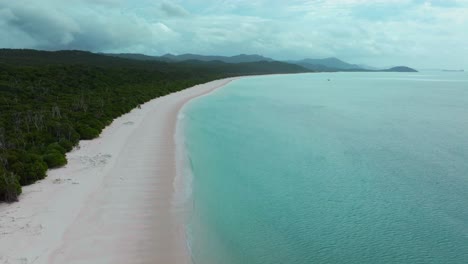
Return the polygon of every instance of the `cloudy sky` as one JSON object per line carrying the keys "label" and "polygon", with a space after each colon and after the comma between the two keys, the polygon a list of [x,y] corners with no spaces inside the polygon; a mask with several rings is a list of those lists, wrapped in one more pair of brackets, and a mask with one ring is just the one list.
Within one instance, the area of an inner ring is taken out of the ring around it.
{"label": "cloudy sky", "polygon": [[217,55],[260,54],[278,59],[319,58],[334,56],[355,63],[363,63],[378,66],[391,66],[403,64],[420,68],[468,68],[468,0],[246,0],[38,0],[0,0],[0,48],[30,48],[51,50],[66,49],[78,49],[99,52],[120,52],[143,53],[152,55],[193,53]]}

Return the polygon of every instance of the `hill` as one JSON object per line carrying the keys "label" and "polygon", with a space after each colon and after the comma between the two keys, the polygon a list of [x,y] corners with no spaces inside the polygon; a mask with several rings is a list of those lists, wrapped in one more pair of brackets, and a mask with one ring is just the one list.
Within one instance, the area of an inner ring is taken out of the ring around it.
{"label": "hill", "polygon": [[157,56],[151,56],[143,54],[129,53],[100,53],[100,54],[109,56],[114,57],[122,58],[127,59],[137,60],[146,61],[162,61],[171,62],[172,60]]}
{"label": "hill", "polygon": [[408,67],[404,66],[393,67],[388,69],[379,69],[375,67],[364,65],[351,64],[336,58],[327,58],[323,59],[307,59],[296,61],[288,61],[289,63],[293,63],[314,71],[325,72],[337,72],[341,71],[356,72],[417,72],[416,70]]}
{"label": "hill", "polygon": [[[259,55],[247,55],[243,54],[229,57],[227,56],[209,56],[193,54],[174,55],[170,54],[166,54],[162,56],[149,56],[141,54],[106,54],[106,55],[123,58],[147,61],[176,62],[194,61],[209,62],[241,63],[252,62],[265,62],[263,61],[272,62],[276,60]],[[353,72],[377,72],[381,71],[388,72],[412,72],[417,71],[405,66],[395,67],[388,69],[380,69],[376,67],[365,65],[352,64],[339,59],[338,58],[330,57],[331,58],[317,59],[309,59],[284,61],[286,63],[298,65],[309,70],[319,72],[340,72],[344,71]]]}
{"label": "hill", "polygon": [[250,55],[242,54],[230,57],[226,56],[208,56],[192,54],[174,55],[170,54],[166,54],[161,58],[169,59],[173,61],[185,61],[189,60],[208,61],[219,61],[227,63],[240,63],[251,62],[270,61],[274,61],[273,59],[264,57],[259,55]]}
{"label": "hill", "polygon": [[412,68],[404,66],[396,66],[398,67],[393,67],[389,69],[382,70],[380,71],[387,72],[418,72],[418,71]]}
{"label": "hill", "polygon": [[106,54],[106,55],[123,58],[141,60],[165,61],[166,62],[175,62],[192,61],[194,60],[208,62],[212,61],[216,61],[228,63],[238,63],[257,62],[266,61],[271,62],[275,60],[265,57],[258,55],[250,55],[242,54],[234,56],[210,56],[191,54],[184,54],[180,55],[166,54],[162,56],[149,56],[141,54]]}
{"label": "hill", "polygon": [[322,69],[326,71],[345,70],[364,70],[359,65],[353,64],[348,63],[336,58],[326,58],[324,59],[306,59],[298,61],[293,61],[293,63],[297,64],[310,69]]}
{"label": "hill", "polygon": [[63,51],[51,52],[32,50],[14,50],[0,49],[0,201],[14,201],[21,192],[21,185],[31,184],[45,177],[48,168],[60,167],[67,163],[65,153],[69,151],[82,139],[91,139],[97,137],[105,126],[111,123],[113,119],[150,100],[198,84],[221,78],[243,75],[281,73],[296,73],[309,71],[299,66],[280,62],[249,62],[236,64],[220,62],[187,61],[173,63],[120,58],[80,51]]}

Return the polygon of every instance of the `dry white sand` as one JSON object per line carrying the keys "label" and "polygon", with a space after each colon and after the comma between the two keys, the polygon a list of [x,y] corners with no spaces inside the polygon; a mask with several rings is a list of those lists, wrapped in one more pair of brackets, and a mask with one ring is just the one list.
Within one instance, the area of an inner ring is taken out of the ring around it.
{"label": "dry white sand", "polygon": [[85,263],[90,264],[120,263],[124,264],[143,263],[181,264],[190,262],[187,254],[183,224],[183,211],[173,209],[174,182],[176,171],[174,134],[179,110],[190,99],[207,93],[230,82],[234,78],[230,78],[196,86],[170,95],[153,100],[117,119],[105,129],[99,138],[89,141],[81,141],[78,148],[68,154],[68,164],[62,168],[49,171],[46,179],[24,188],[19,202],[11,204],[0,204],[0,263],[9,264],[19,263],[28,264],[54,263],[59,264]]}

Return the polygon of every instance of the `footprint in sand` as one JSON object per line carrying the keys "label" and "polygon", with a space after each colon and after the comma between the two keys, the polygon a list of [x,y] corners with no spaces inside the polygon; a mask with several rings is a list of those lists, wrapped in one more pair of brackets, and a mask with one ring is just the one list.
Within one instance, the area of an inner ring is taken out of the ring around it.
{"label": "footprint in sand", "polygon": [[113,155],[107,154],[99,154],[97,155],[92,157],[88,156],[80,156],[79,158],[81,163],[85,165],[88,168],[93,168],[97,167],[104,166],[112,156]]}
{"label": "footprint in sand", "polygon": [[5,235],[13,234],[18,232],[25,233],[32,235],[39,235],[41,234],[44,227],[40,224],[34,224],[32,223],[34,222],[26,220],[33,216],[24,217],[20,217],[6,216],[7,217],[3,217],[2,221],[0,221],[0,234]]}
{"label": "footprint in sand", "polygon": [[64,179],[59,178],[55,179],[51,182],[54,184],[62,184],[68,182],[72,181],[70,180],[72,179]]}

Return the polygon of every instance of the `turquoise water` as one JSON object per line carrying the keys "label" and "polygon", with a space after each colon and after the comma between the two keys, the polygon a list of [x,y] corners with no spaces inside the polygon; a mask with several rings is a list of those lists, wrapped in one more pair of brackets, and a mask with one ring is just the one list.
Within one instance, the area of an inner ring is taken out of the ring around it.
{"label": "turquoise water", "polygon": [[236,81],[210,95],[193,101],[184,110],[185,142],[193,175],[192,190],[193,210],[188,224],[193,260],[197,264],[326,263],[468,263],[468,75],[461,73],[437,73],[341,73],[254,77]]}

